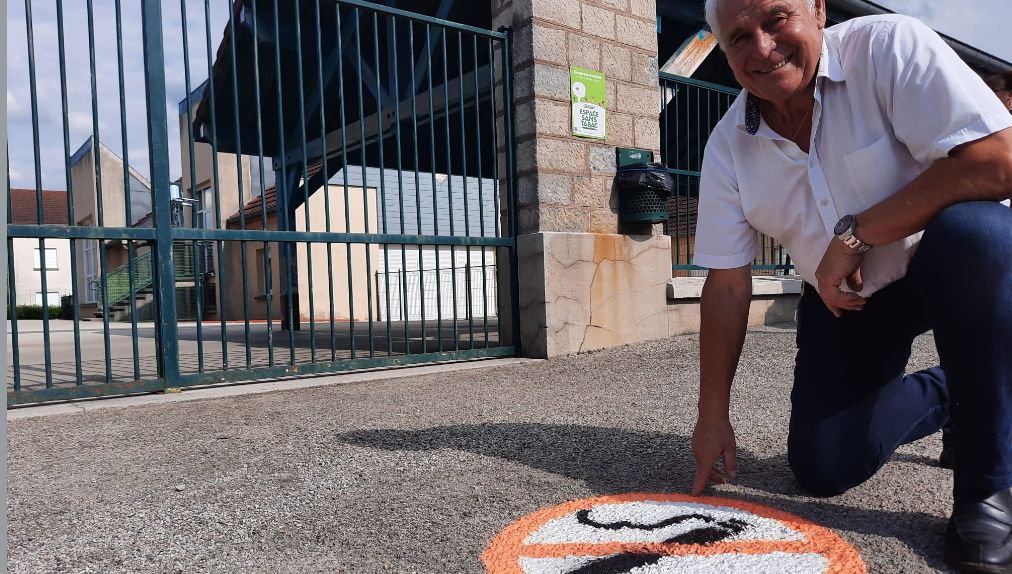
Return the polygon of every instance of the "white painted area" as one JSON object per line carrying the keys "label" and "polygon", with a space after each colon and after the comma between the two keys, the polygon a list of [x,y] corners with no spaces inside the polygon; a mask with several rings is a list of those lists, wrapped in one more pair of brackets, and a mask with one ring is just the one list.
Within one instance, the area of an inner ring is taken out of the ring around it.
{"label": "white painted area", "polygon": [[[815,553],[797,554],[774,552],[767,554],[720,554],[709,556],[668,556],[660,558],[654,563],[630,569],[626,574],[738,574],[748,572],[767,574],[823,574],[828,566],[828,560],[825,556]],[[600,557],[533,558],[521,557],[520,565],[525,574],[565,574],[604,558]]]}
{"label": "white painted area", "polygon": [[[733,519],[746,523],[747,527],[742,532],[726,537],[727,541],[759,540],[794,541],[806,539],[801,533],[787,527],[780,521],[759,516],[739,509],[695,503],[656,501],[637,501],[617,504],[604,504],[593,507],[589,517],[593,521],[603,523],[629,522],[638,525],[652,525],[680,516],[695,514],[707,516],[716,521]],[[662,543],[672,538],[701,528],[713,526],[716,523],[694,518],[678,523],[654,529],[624,527],[617,529],[606,529],[580,523],[577,518],[577,511],[548,522],[525,539],[524,544],[607,543]]]}
{"label": "white painted area", "polygon": [[[762,276],[752,277],[752,284],[753,296],[764,296],[777,295],[800,294],[803,282],[801,278],[797,276],[769,277]],[[677,277],[671,279],[667,286],[667,300],[692,299],[699,299],[702,295],[702,290],[706,277]]]}
{"label": "white painted area", "polygon": [[[378,320],[384,321],[389,317],[394,320],[447,320],[497,316],[497,294],[496,253],[494,248],[447,246],[410,246],[392,245],[380,250],[379,260],[374,267],[374,305]],[[320,189],[316,193],[343,193],[346,174],[348,187],[375,189],[377,208],[369,217],[369,233],[493,238],[499,236],[498,201],[498,183],[491,179],[405,171],[352,166],[341,170],[329,179],[329,190]]]}
{"label": "white painted area", "polygon": [[386,250],[380,249],[379,269],[376,273],[377,301],[380,321],[387,318],[387,292],[390,297],[389,314],[395,320],[420,320],[423,316],[427,320],[497,316],[497,275],[495,251],[490,248],[472,247],[422,246],[420,251],[417,246],[391,246]]}
{"label": "white painted area", "polygon": [[607,556],[594,557],[580,556],[568,556],[564,558],[533,558],[522,556],[519,560],[522,571],[526,574],[566,574],[589,564],[616,555],[609,555]]}

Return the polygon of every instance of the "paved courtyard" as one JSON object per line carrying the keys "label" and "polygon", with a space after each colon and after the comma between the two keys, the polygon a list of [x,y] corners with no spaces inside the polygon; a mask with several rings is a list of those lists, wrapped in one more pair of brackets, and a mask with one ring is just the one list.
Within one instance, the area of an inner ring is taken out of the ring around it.
{"label": "paved courtyard", "polygon": [[[698,337],[686,336],[571,357],[386,379],[221,398],[169,402],[14,420],[9,422],[9,573],[371,573],[376,572],[481,573],[480,555],[497,532],[526,514],[574,499],[636,491],[685,493],[694,475],[689,443],[694,421],[698,355]],[[712,488],[710,494],[779,508],[833,529],[859,550],[871,572],[893,573],[946,571],[940,554],[949,502],[952,475],[934,464],[941,445],[937,435],[904,447],[870,482],[831,500],[810,498],[799,491],[787,467],[785,451],[794,331],[770,328],[749,333],[736,386],[733,417],[739,445],[739,475],[735,484]],[[936,362],[931,335],[918,338],[909,368],[923,368]]]}

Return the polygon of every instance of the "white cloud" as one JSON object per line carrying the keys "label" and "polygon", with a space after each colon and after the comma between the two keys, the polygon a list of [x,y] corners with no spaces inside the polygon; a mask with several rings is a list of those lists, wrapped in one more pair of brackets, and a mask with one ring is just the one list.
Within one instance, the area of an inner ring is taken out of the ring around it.
{"label": "white cloud", "polygon": [[964,43],[1008,61],[1012,61],[1012,45],[1008,41],[1008,25],[1012,20],[1012,3],[1007,0],[978,0],[972,3],[956,0],[881,0],[882,5],[896,12],[916,17],[935,29]]}
{"label": "white cloud", "polygon": [[25,112],[26,114],[27,106],[22,105],[9,89],[7,91],[7,114],[9,119],[21,117]]}
{"label": "white cloud", "polygon": [[14,183],[15,181],[20,182],[24,180],[24,176],[17,166],[13,165],[11,162],[8,167],[12,187],[24,187],[26,186],[16,183]]}

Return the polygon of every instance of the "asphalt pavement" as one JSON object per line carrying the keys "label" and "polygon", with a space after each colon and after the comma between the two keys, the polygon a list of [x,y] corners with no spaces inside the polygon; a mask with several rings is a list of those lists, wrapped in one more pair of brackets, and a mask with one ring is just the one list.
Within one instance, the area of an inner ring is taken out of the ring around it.
{"label": "asphalt pavement", "polygon": [[[394,372],[389,379],[187,401],[168,401],[8,421],[8,572],[21,573],[482,573],[481,553],[502,529],[531,512],[579,498],[634,492],[685,493],[690,488],[694,469],[690,449],[698,376],[698,337],[682,337],[551,360],[406,376]],[[734,484],[711,488],[708,494],[779,508],[832,529],[857,548],[871,572],[896,573],[946,571],[941,555],[944,527],[950,505],[951,473],[938,467],[939,434],[903,447],[873,480],[836,498],[810,498],[799,490],[785,461],[794,331],[769,328],[749,333],[734,390],[732,421],[737,431],[740,470]],[[930,334],[917,339],[909,368],[924,368],[938,362]]]}

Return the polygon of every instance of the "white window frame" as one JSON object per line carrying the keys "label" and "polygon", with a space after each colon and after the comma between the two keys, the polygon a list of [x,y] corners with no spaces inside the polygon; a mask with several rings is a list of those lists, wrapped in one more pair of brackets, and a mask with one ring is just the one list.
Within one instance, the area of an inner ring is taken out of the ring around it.
{"label": "white window frame", "polygon": [[[59,307],[61,303],[60,298],[60,293],[57,291],[48,291],[48,307]],[[35,291],[35,304],[41,306],[42,306],[43,296],[42,298],[43,293],[40,291]]]}
{"label": "white window frame", "polygon": [[214,199],[212,187],[207,187],[199,190],[198,197],[200,201],[199,208],[199,215],[204,229],[216,229],[216,224],[214,214]]}
{"label": "white window frame", "polygon": [[[53,247],[45,247],[46,254],[45,261],[46,265],[44,270],[51,271],[59,271],[57,249]],[[42,271],[42,265],[41,248],[35,246],[34,251],[34,270],[38,271]]]}

